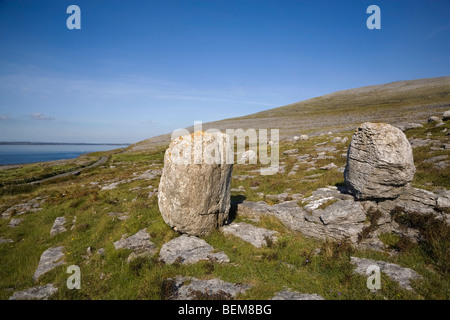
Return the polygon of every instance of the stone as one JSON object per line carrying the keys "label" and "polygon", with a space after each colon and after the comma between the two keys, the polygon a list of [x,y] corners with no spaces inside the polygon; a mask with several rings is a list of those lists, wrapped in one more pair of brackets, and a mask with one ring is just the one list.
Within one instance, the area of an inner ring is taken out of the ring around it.
{"label": "stone", "polygon": [[11,219],[9,223],[9,227],[16,227],[24,220],[19,218],[18,218],[16,219]]}
{"label": "stone", "polygon": [[350,262],[356,266],[354,272],[362,275],[366,276],[366,271],[369,266],[373,265],[377,265],[380,269],[380,271],[384,273],[388,276],[393,280],[399,283],[400,287],[409,290],[413,290],[410,284],[411,280],[421,279],[422,277],[415,271],[409,268],[405,268],[393,263],[389,263],[382,261],[377,261],[363,258],[351,257]]}
{"label": "stone", "polygon": [[444,112],[443,115],[443,120],[445,121],[450,119],[450,110],[448,110]]}
{"label": "stone", "polygon": [[49,248],[42,253],[38,266],[33,276],[33,281],[37,281],[41,276],[57,267],[64,264],[64,254],[63,252],[64,248],[62,245],[57,247],[53,247]]}
{"label": "stone", "polygon": [[433,122],[438,122],[442,120],[437,116],[430,116],[428,119],[428,123]]}
{"label": "stone", "polygon": [[[164,167],[158,190],[158,204],[162,217],[167,224],[179,232],[191,235],[202,236],[210,234],[213,230],[227,222],[230,206],[230,199],[232,170],[233,164],[228,164],[225,158],[232,150],[226,150],[227,135],[220,133],[211,134],[198,131],[193,134],[180,137],[172,141],[164,156]],[[219,161],[208,164],[202,155],[202,164],[196,164],[194,160],[202,152],[207,153],[209,148],[221,144],[223,148],[217,147],[214,151]],[[193,149],[198,150],[182,157],[184,151]],[[203,141],[201,149],[195,143],[196,139]]]}
{"label": "stone", "polygon": [[448,157],[448,155],[441,155],[439,156],[435,156],[427,159],[422,162],[426,163],[427,163],[427,164],[436,162],[447,159]]}
{"label": "stone", "polygon": [[422,124],[414,123],[408,123],[401,125],[397,126],[401,131],[405,131],[417,128],[422,128],[423,126]]}
{"label": "stone", "polygon": [[325,225],[331,224],[348,223],[353,223],[364,222],[366,219],[366,215],[363,207],[360,202],[357,202],[353,200],[338,200],[325,208],[323,213],[320,216],[320,218]]}
{"label": "stone", "polygon": [[282,154],[285,155],[289,155],[298,153],[298,149],[296,148],[294,149],[285,150]]}
{"label": "stone", "polygon": [[304,134],[305,135],[300,135],[299,140],[304,141],[308,140],[309,136],[308,138],[308,135]]}
{"label": "stone", "polygon": [[271,300],[325,300],[324,298],[317,294],[303,294],[287,289],[277,292]]}
{"label": "stone", "polygon": [[10,239],[6,239],[0,238],[0,244],[7,243],[13,243],[14,241]]}
{"label": "stone", "polygon": [[172,264],[177,262],[183,264],[191,264],[196,263],[202,260],[210,260],[222,263],[229,262],[229,259],[225,253],[221,252],[213,252],[216,250],[204,240],[196,237],[184,234],[164,244],[160,250],[159,259],[167,264]]}
{"label": "stone", "polygon": [[30,212],[36,212],[42,210],[41,205],[45,202],[46,198],[42,197],[37,197],[33,199],[32,199],[27,202],[18,204],[11,207],[6,210],[1,216],[3,218],[9,218],[15,215],[21,215]]}
{"label": "stone", "polygon": [[230,234],[240,238],[258,248],[268,245],[268,241],[276,242],[276,237],[275,235],[279,232],[269,230],[251,225],[251,224],[242,222],[238,223],[234,223],[225,226],[220,229],[225,234]]}
{"label": "stone", "polygon": [[360,126],[354,134],[349,147],[346,167],[344,173],[344,177],[345,183],[349,191],[358,199],[392,199],[398,197],[401,193],[405,185],[412,181],[415,171],[411,145],[402,131],[388,124],[366,122]]}
{"label": "stone", "polygon": [[165,296],[168,300],[231,300],[235,299],[237,295],[243,293],[252,287],[247,284],[238,284],[225,282],[219,279],[202,280],[191,277],[176,276],[178,277],[166,279],[164,282]]}
{"label": "stone", "polygon": [[323,170],[331,170],[337,168],[337,167],[333,162],[329,164],[321,167],[318,169]]}
{"label": "stone", "polygon": [[66,221],[65,217],[57,217],[55,220],[50,232],[50,237],[52,237],[63,232],[67,231],[67,230],[64,226],[64,225]]}
{"label": "stone", "polygon": [[446,162],[444,161],[440,161],[438,162],[433,164],[433,167],[439,170],[443,170],[447,168],[450,165]]}
{"label": "stone", "polygon": [[135,234],[129,237],[124,237],[124,238],[113,243],[116,250],[123,249],[129,249],[134,251],[128,258],[128,262],[139,256],[151,256],[157,251],[156,247],[154,243],[150,241],[151,236],[147,233],[146,229],[142,229]]}
{"label": "stone", "polygon": [[341,143],[342,142],[342,138],[338,137],[334,137],[331,141],[331,143]]}
{"label": "stone", "polygon": [[52,284],[47,284],[45,285],[31,288],[16,292],[8,299],[11,300],[46,300],[51,296],[57,292],[58,288],[56,287]]}
{"label": "stone", "polygon": [[437,208],[442,209],[450,209],[450,190],[443,190],[437,195],[436,204]]}
{"label": "stone", "polygon": [[300,139],[300,137],[298,136],[294,136],[293,139],[295,141],[299,141]]}
{"label": "stone", "polygon": [[426,139],[414,138],[410,140],[410,144],[413,148],[427,146],[433,143],[434,142],[430,139]]}
{"label": "stone", "polygon": [[114,219],[116,218],[121,221],[129,219],[128,213],[111,212],[110,213],[109,211],[108,216],[110,216],[114,217]]}
{"label": "stone", "polygon": [[247,163],[248,162],[250,164],[256,164],[257,162],[257,154],[255,151],[251,150],[246,150],[248,151],[243,152],[240,159],[243,164]]}

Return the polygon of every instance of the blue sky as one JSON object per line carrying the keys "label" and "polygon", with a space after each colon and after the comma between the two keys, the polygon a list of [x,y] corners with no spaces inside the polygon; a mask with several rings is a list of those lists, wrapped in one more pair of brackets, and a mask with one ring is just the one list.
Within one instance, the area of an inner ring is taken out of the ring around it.
{"label": "blue sky", "polygon": [[[341,1],[229,0],[98,1],[94,0],[18,1],[0,0],[0,141],[111,142],[135,142],[193,124],[193,120],[210,121],[245,115],[345,89],[394,81],[450,75],[450,1],[350,0]],[[70,30],[66,28],[67,6],[77,4],[81,10],[81,30]],[[368,30],[366,8],[373,3],[381,8],[381,30]]]}

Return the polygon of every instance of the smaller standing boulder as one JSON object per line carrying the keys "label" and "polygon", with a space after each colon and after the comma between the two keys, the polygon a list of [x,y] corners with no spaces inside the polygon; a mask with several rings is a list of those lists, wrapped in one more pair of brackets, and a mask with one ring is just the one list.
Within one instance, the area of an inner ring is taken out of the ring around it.
{"label": "smaller standing boulder", "polygon": [[412,181],[415,171],[411,145],[402,131],[388,124],[380,123],[372,123],[366,122],[359,127],[354,134],[348,150],[347,164],[344,173],[345,184],[350,192],[358,199],[393,199],[398,197],[408,183]]}

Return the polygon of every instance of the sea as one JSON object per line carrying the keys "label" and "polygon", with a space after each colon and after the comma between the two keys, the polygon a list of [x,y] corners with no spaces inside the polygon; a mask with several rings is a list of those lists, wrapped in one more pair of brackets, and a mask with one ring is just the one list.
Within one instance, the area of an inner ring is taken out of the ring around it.
{"label": "sea", "polygon": [[68,159],[73,159],[83,154],[92,152],[114,150],[112,149],[124,148],[129,145],[107,145],[97,144],[93,145],[87,144],[67,144],[69,145],[61,144],[52,144],[48,145],[44,144],[22,144],[20,145],[0,145],[0,165],[7,165],[31,163]]}

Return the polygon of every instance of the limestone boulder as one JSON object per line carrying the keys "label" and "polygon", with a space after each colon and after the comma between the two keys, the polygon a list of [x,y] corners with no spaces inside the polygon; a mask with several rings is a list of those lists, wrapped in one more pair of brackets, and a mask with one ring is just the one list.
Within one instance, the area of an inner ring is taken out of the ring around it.
{"label": "limestone boulder", "polygon": [[227,221],[230,207],[230,194],[233,160],[229,161],[229,156],[233,157],[233,152],[229,150],[228,135],[219,132],[213,133],[198,131],[190,135],[182,136],[172,141],[165,153],[163,170],[158,190],[158,205],[163,218],[166,223],[179,232],[197,236],[204,236],[210,233],[216,228],[221,226]]}
{"label": "limestone boulder", "polygon": [[404,188],[413,178],[415,170],[411,145],[402,131],[388,124],[380,123],[372,123],[366,122],[359,127],[354,134],[348,150],[347,164],[344,173],[345,183],[349,191],[358,199],[392,199],[398,197],[402,192]]}

